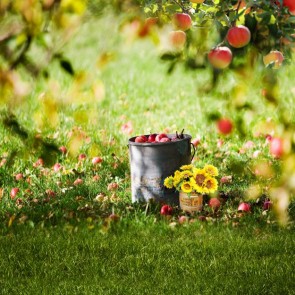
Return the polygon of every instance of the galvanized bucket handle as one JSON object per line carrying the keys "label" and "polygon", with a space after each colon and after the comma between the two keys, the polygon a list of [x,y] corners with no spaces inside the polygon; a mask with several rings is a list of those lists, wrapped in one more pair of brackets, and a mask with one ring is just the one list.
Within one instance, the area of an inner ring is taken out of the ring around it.
{"label": "galvanized bucket handle", "polygon": [[193,155],[192,153],[191,161],[192,161],[195,155],[196,151],[196,149],[194,145],[192,144],[194,143],[190,143],[193,148]]}

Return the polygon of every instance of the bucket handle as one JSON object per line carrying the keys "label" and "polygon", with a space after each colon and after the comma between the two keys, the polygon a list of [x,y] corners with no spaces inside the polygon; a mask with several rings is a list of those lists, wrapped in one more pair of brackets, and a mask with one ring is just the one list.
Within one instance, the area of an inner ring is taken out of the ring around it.
{"label": "bucket handle", "polygon": [[194,145],[192,144],[194,143],[190,143],[193,149],[193,155],[192,153],[191,161],[192,161],[195,155],[196,151],[196,149]]}

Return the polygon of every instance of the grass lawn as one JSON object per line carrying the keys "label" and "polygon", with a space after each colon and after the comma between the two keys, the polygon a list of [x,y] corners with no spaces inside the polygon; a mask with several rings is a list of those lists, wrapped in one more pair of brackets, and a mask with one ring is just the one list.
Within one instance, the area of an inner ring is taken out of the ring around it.
{"label": "grass lawn", "polygon": [[[89,20],[82,26],[74,40],[64,49],[78,75],[73,79],[62,72],[56,63],[49,68],[50,78],[36,81],[27,102],[14,111],[18,121],[28,133],[28,138],[23,141],[15,131],[0,126],[1,139],[0,156],[7,162],[0,166],[0,294],[255,294],[294,294],[295,282],[294,201],[288,208],[290,219],[287,228],[279,228],[274,212],[262,210],[262,203],[268,193],[269,183],[276,183],[281,167],[279,161],[271,157],[264,137],[256,135],[263,130],[266,134],[274,123],[279,122],[277,108],[285,108],[284,115],[294,119],[294,90],[291,86],[295,68],[287,66],[279,71],[280,107],[264,103],[261,95],[260,72],[246,78],[225,73],[216,89],[211,92],[206,91],[211,75],[209,69],[189,72],[178,66],[171,75],[166,75],[167,64],[157,61],[157,51],[150,41],[127,43],[116,33],[116,19],[110,16],[102,19]],[[159,214],[160,204],[132,204],[129,162],[127,144],[129,137],[141,134],[179,131],[183,129],[194,137],[201,137],[194,161],[196,165],[211,163],[218,167],[221,176],[231,176],[234,181],[220,186],[219,191],[226,201],[219,212],[213,213],[205,201],[204,212],[190,217],[191,222],[184,225],[178,224],[178,216],[184,214],[176,207],[169,221]],[[217,113],[236,120],[245,119],[243,136],[235,129],[231,135],[223,137],[217,133],[215,124],[210,118]],[[261,191],[258,197],[251,200],[252,212],[244,215],[237,212],[238,203],[246,199],[248,186],[259,184]],[[55,153],[54,145],[67,147],[74,156]],[[242,95],[250,107],[237,112],[236,105]],[[255,175],[255,167],[272,167],[267,175]],[[38,144],[40,136],[51,144],[42,150]],[[103,161],[93,166],[91,159],[99,155]],[[10,198],[11,188],[18,188],[17,197]],[[115,212],[119,219],[116,223],[108,217]],[[133,128],[130,134],[123,128],[127,123]],[[245,142],[253,141],[251,148],[245,148]],[[44,166],[37,161],[40,156],[44,157]],[[53,170],[54,163],[59,163],[62,168]],[[198,220],[201,215],[207,216],[205,222]],[[77,158],[85,153],[86,159]],[[21,173],[22,177],[17,180],[16,175]],[[110,184],[116,183],[115,190]]]}
{"label": "grass lawn", "polygon": [[96,229],[89,230],[86,225],[75,232],[63,227],[30,229],[26,228],[16,234],[10,234],[1,238],[1,264],[0,277],[2,294],[176,294],[294,294],[294,235],[291,231],[279,229],[262,228],[255,224],[246,224],[239,228],[231,228],[220,225],[204,225],[197,223],[184,227],[171,229],[167,223],[147,224],[131,221],[115,226],[105,235]]}

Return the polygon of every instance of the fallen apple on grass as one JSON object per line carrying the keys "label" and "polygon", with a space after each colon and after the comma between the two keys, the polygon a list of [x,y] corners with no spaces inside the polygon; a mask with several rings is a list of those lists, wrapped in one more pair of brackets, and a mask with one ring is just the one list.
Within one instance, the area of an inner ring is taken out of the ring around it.
{"label": "fallen apple on grass", "polygon": [[221,203],[219,199],[214,197],[215,198],[211,198],[208,203],[209,207],[211,207],[214,211],[218,211],[219,207],[220,209]]}
{"label": "fallen apple on grass", "polygon": [[238,211],[246,212],[250,212],[251,208],[251,205],[249,203],[243,202],[241,203],[240,203],[238,207]]}
{"label": "fallen apple on grass", "polygon": [[16,197],[19,192],[19,188],[12,188],[10,192],[10,196],[12,200],[13,199]]}
{"label": "fallen apple on grass", "polygon": [[96,165],[103,162],[103,159],[100,157],[94,157],[92,160],[92,164],[95,165]]}
{"label": "fallen apple on grass", "polygon": [[265,202],[264,200],[263,206],[263,210],[267,210],[271,209],[273,205],[272,201],[268,200],[266,200]]}
{"label": "fallen apple on grass", "polygon": [[172,215],[173,211],[173,208],[169,205],[165,204],[167,205],[164,205],[161,207],[160,214],[165,216]]}
{"label": "fallen apple on grass", "polygon": [[185,224],[189,222],[189,217],[184,215],[183,215],[179,217],[178,220],[179,224]]}

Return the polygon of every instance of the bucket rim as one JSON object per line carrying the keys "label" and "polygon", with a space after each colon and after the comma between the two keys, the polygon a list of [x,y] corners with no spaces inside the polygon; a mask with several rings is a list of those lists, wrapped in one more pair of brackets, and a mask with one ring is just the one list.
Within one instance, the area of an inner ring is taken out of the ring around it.
{"label": "bucket rim", "polygon": [[[129,137],[128,143],[129,145],[138,146],[155,146],[153,147],[160,146],[165,145],[165,146],[174,144],[179,142],[188,140],[192,139],[192,136],[189,134],[183,134],[184,138],[180,139],[176,140],[178,141],[162,142],[152,142],[154,143],[146,142],[142,143],[134,141],[137,136],[140,136],[144,134],[142,134],[140,135],[134,136],[130,138]],[[167,134],[168,138],[173,138],[175,135],[175,133],[171,134]],[[145,134],[143,135],[148,137],[151,134]]]}

